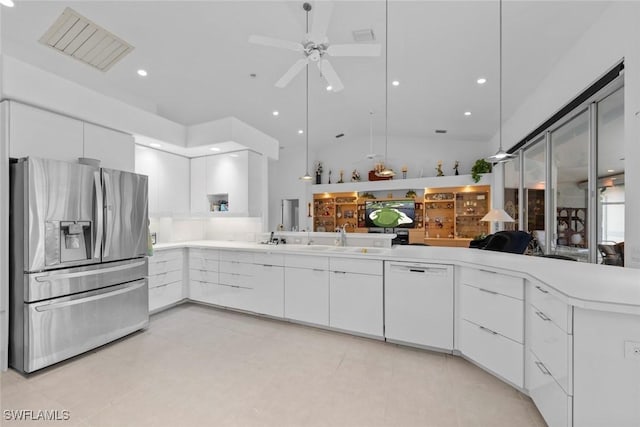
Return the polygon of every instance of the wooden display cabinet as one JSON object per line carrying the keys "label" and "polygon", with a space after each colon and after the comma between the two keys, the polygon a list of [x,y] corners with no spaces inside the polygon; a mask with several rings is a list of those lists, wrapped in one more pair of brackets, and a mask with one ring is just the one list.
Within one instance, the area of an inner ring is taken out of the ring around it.
{"label": "wooden display cabinet", "polygon": [[357,195],[354,191],[349,193],[333,193],[315,194],[313,203],[314,231],[321,232],[332,232],[344,226],[347,232],[354,232],[358,225]]}

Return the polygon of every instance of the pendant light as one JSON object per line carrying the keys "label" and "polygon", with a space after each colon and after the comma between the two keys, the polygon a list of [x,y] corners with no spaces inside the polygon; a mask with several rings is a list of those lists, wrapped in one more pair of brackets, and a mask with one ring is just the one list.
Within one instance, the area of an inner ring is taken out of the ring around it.
{"label": "pendant light", "polygon": [[502,33],[503,31],[502,4],[502,0],[499,0],[499,127],[498,131],[499,137],[499,150],[493,155],[486,158],[486,160],[492,163],[501,163],[508,162],[517,156],[512,155],[503,150],[502,145],[502,88],[503,84],[502,79],[502,72],[503,64],[502,66],[503,56],[502,51],[503,45],[502,41],[503,37]]}
{"label": "pendant light", "polygon": [[389,178],[395,176],[395,172],[387,166],[388,142],[388,13],[388,9],[389,1],[385,0],[385,143],[384,166],[384,170],[376,172],[376,176],[380,177]]}
{"label": "pendant light", "polygon": [[[306,146],[305,175],[299,178],[299,179],[304,181],[308,183],[312,181],[313,177],[309,173],[308,169],[309,161],[309,69],[308,71],[309,65],[308,62],[305,67],[306,73],[306,125],[305,132],[306,142]],[[309,12],[311,8],[306,2],[304,8],[306,12],[306,32],[308,35],[309,29]]]}

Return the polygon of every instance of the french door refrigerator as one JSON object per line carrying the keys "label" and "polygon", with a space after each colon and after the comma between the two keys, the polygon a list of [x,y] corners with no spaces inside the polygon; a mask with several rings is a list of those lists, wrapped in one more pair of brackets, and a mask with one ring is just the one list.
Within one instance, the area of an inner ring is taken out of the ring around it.
{"label": "french door refrigerator", "polygon": [[13,162],[10,167],[10,330],[9,365],[22,372],[31,372],[105,344],[148,325],[148,263],[146,258],[148,237],[148,185],[146,176],[80,164],[29,157]]}

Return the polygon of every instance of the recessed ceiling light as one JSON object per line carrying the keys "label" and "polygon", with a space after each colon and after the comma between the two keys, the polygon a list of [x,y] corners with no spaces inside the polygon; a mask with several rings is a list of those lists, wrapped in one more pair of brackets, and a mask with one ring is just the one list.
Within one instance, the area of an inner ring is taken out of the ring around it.
{"label": "recessed ceiling light", "polygon": [[327,91],[331,91],[333,89],[331,85],[328,85],[326,88]]}
{"label": "recessed ceiling light", "polygon": [[298,129],[298,134],[303,134],[304,132],[301,128],[299,131]]}
{"label": "recessed ceiling light", "polygon": [[477,84],[481,85],[486,83],[487,81],[487,79],[482,77],[477,79]]}
{"label": "recessed ceiling light", "polygon": [[467,116],[471,116],[472,113],[469,111],[467,111],[463,113],[465,114],[463,115]]}
{"label": "recessed ceiling light", "polygon": [[608,169],[607,172],[610,173],[614,172],[614,170],[612,169]]}
{"label": "recessed ceiling light", "polygon": [[0,0],[0,4],[7,7],[12,7],[14,6],[14,2],[11,0]]}
{"label": "recessed ceiling light", "polygon": [[142,77],[146,77],[148,74],[148,72],[146,70],[142,69],[138,69],[137,72],[138,75]]}
{"label": "recessed ceiling light", "polygon": [[220,151],[220,148],[216,147],[210,147],[210,150],[213,151],[217,152]]}
{"label": "recessed ceiling light", "polygon": [[278,116],[279,115],[279,111],[275,110],[272,112],[273,117],[274,116]]}
{"label": "recessed ceiling light", "polygon": [[234,153],[230,154],[230,157],[239,157],[239,155]]}
{"label": "recessed ceiling light", "polygon": [[158,143],[153,142],[149,144],[151,147],[158,148],[162,147],[162,145]]}
{"label": "recessed ceiling light", "polygon": [[394,80],[393,82],[392,80],[392,85],[395,86],[399,86],[400,82],[396,80]]}

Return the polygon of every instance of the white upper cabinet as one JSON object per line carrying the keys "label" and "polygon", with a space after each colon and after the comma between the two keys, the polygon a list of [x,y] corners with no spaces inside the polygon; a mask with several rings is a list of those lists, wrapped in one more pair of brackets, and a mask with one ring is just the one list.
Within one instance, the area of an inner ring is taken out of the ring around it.
{"label": "white upper cabinet", "polygon": [[141,146],[135,146],[135,172],[149,176],[148,184],[149,188],[149,210],[150,216],[156,216],[189,213],[189,159],[184,157]]}
{"label": "white upper cabinet", "polygon": [[135,168],[135,158],[134,139],[131,135],[109,129],[88,123],[83,123],[84,129],[84,157],[99,159],[102,167],[130,172],[134,172]]}
{"label": "white upper cabinet", "polygon": [[247,151],[215,155],[199,158],[191,159],[191,213],[210,213],[212,208],[212,202],[226,201],[228,210],[215,213],[221,215],[244,216],[260,216],[262,199],[259,191],[263,175],[261,158],[259,154]]}
{"label": "white upper cabinet", "polygon": [[9,116],[9,145],[10,157],[18,158],[32,156],[48,159],[76,162],[79,157],[83,157],[83,122],[50,112],[22,104],[10,101]]}

